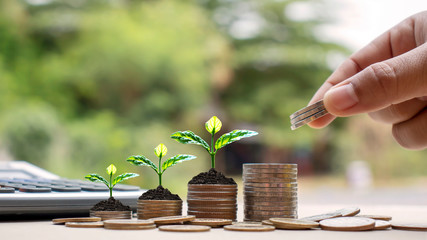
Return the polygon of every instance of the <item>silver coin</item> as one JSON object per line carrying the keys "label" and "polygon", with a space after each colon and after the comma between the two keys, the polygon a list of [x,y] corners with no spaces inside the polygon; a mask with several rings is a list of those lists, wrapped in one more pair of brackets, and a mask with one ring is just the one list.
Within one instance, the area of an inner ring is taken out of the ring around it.
{"label": "silver coin", "polygon": [[296,183],[297,181],[297,179],[295,178],[251,178],[243,176],[243,178],[244,184],[249,183]]}
{"label": "silver coin", "polygon": [[244,196],[249,196],[257,197],[255,196],[264,197],[288,197],[297,196],[297,192],[268,192],[250,191],[244,191]]}
{"label": "silver coin", "polygon": [[243,170],[247,169],[264,168],[268,169],[269,168],[276,168],[293,169],[297,169],[297,164],[283,163],[247,163],[243,164]]}
{"label": "silver coin", "polygon": [[244,186],[244,191],[253,192],[297,192],[298,190],[298,188],[296,187],[285,187],[281,188],[277,187],[276,188],[260,187]]}
{"label": "silver coin", "polygon": [[243,176],[245,178],[286,178],[284,179],[291,178],[297,178],[297,174],[295,173],[244,173]]}
{"label": "silver coin", "polygon": [[318,112],[302,120],[291,125],[291,130],[295,130],[300,127],[306,125],[306,124],[324,116],[328,114],[329,113],[325,110]]}
{"label": "silver coin", "polygon": [[330,212],[332,213],[328,213],[316,215],[302,218],[300,219],[303,220],[319,222],[323,220],[333,218],[340,217],[342,216],[341,213],[337,212]]}
{"label": "silver coin", "polygon": [[245,205],[244,208],[245,210],[249,210],[266,211],[276,211],[274,210],[283,211],[292,211],[296,210],[296,207],[294,206],[267,206],[249,205]]}
{"label": "silver coin", "polygon": [[290,115],[290,119],[294,119],[294,118],[311,110],[318,107],[324,106],[323,100],[321,100],[319,101],[314,103],[303,108],[302,108],[294,113]]}
{"label": "silver coin", "polygon": [[297,195],[285,196],[278,196],[280,197],[274,196],[265,196],[267,197],[262,196],[258,196],[244,195],[244,200],[250,202],[275,202],[279,203],[282,202],[286,202],[292,199],[297,199]]}
{"label": "silver coin", "polygon": [[244,186],[247,187],[259,187],[276,188],[281,188],[292,187],[296,187],[298,186],[297,182],[293,183],[245,183]]}
{"label": "silver coin", "polygon": [[304,119],[318,112],[326,110],[327,109],[323,106],[319,106],[321,107],[317,107],[312,109],[307,112],[300,115],[290,120],[291,124],[295,124],[295,123]]}

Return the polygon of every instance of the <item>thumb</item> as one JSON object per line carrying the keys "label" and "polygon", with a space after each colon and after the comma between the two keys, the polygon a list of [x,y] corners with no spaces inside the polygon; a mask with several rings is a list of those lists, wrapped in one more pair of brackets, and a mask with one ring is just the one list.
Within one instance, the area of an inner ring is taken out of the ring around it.
{"label": "thumb", "polygon": [[371,65],[353,76],[331,88],[324,96],[324,104],[329,113],[336,116],[348,116],[361,113],[371,112],[411,99],[427,95],[427,45],[424,44],[412,50],[399,56],[380,62]]}

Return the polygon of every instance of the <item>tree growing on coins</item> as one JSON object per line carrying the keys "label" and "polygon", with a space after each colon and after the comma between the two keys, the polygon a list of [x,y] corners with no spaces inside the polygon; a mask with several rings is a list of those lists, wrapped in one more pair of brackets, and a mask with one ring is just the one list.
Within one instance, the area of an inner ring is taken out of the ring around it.
{"label": "tree growing on coins", "polygon": [[215,156],[218,150],[229,144],[239,140],[243,138],[251,137],[257,135],[258,133],[254,131],[248,130],[234,130],[221,136],[214,142],[214,135],[221,130],[222,123],[218,117],[212,116],[205,124],[206,130],[210,133],[211,137],[211,143],[210,147],[207,142],[197,135],[191,131],[179,131],[172,134],[171,138],[181,143],[186,144],[193,144],[200,145],[210,154],[211,158],[211,167],[215,169]]}
{"label": "tree growing on coins", "polygon": [[158,162],[158,166],[157,166],[150,160],[146,157],[142,155],[135,155],[127,158],[127,161],[132,164],[138,166],[148,166],[150,167],[157,173],[159,181],[159,186],[162,186],[162,176],[166,169],[184,161],[190,160],[196,158],[196,156],[183,154],[176,155],[168,159],[162,164],[162,158],[166,155],[167,151],[167,147],[163,144],[160,144],[154,149],[155,155],[159,158]]}
{"label": "tree growing on coins", "polygon": [[134,173],[124,173],[118,176],[113,179],[112,176],[116,173],[117,169],[114,164],[110,164],[106,169],[106,171],[109,177],[109,181],[97,174],[90,174],[85,176],[85,180],[86,179],[93,182],[101,182],[103,183],[109,188],[110,198],[112,197],[112,193],[113,189],[116,184],[128,179],[133,178],[139,176],[138,174]]}

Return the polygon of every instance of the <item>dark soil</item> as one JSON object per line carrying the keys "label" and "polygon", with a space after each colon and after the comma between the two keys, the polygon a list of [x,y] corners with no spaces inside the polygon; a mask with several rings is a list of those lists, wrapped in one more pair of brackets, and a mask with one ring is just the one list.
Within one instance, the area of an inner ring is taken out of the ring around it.
{"label": "dark soil", "polygon": [[176,194],[172,194],[166,187],[166,189],[161,186],[159,186],[155,189],[151,189],[142,194],[139,198],[141,200],[181,200],[181,198]]}
{"label": "dark soil", "polygon": [[131,211],[131,208],[128,206],[123,205],[120,201],[115,199],[114,197],[111,197],[107,200],[101,201],[93,206],[90,210],[93,211]]}
{"label": "dark soil", "polygon": [[207,172],[203,172],[192,178],[188,183],[189,184],[221,184],[232,185],[236,185],[236,183],[234,179],[225,177],[222,173],[217,171],[213,168],[212,168]]}

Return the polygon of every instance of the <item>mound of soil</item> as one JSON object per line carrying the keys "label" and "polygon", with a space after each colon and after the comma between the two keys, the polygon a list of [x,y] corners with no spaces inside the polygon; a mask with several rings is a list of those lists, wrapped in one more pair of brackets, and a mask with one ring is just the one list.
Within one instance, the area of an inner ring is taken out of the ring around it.
{"label": "mound of soil", "polygon": [[213,168],[212,168],[207,172],[203,172],[192,178],[188,183],[189,184],[221,184],[232,185],[236,185],[236,183],[234,179],[225,177],[222,173],[217,171]]}
{"label": "mound of soil", "polygon": [[107,200],[101,201],[94,205],[90,210],[93,211],[131,211],[131,208],[128,206],[123,205],[120,201],[115,199],[114,197],[111,197]]}
{"label": "mound of soil", "polygon": [[151,189],[142,194],[139,198],[141,200],[181,200],[181,199],[177,194],[173,194],[166,188],[161,187],[163,186],[159,186],[155,189]]}

